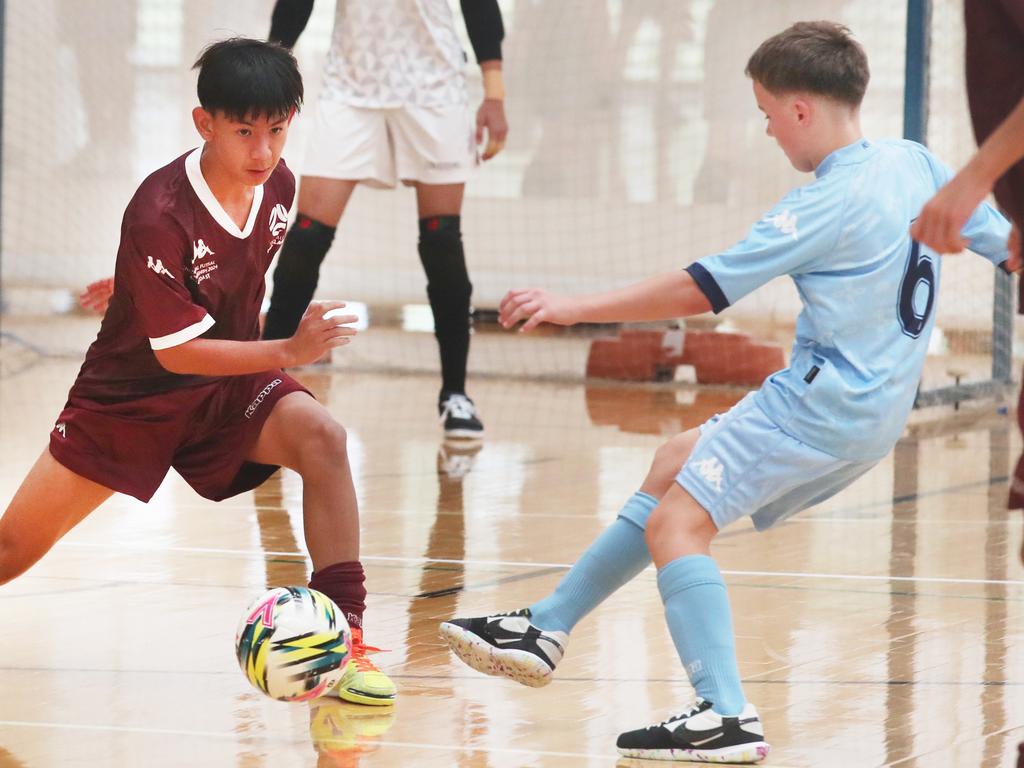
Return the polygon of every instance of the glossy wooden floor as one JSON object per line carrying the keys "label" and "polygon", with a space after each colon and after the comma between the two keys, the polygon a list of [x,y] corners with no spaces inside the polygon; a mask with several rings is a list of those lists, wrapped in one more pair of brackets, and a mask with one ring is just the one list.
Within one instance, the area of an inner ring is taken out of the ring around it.
{"label": "glossy wooden floor", "polygon": [[[490,434],[479,453],[445,447],[433,417],[436,379],[333,372],[304,376],[348,429],[363,517],[363,549],[369,585],[368,641],[391,650],[377,659],[401,687],[393,712],[329,702],[312,706],[275,703],[251,690],[235,666],[231,642],[240,610],[263,587],[307,580],[300,536],[300,482],[288,472],[256,491],[218,505],[202,500],[173,475],[148,506],[120,496],[107,503],[25,576],[0,589],[0,768],[220,766],[284,768],[295,766],[458,766],[462,767],[659,765],[615,758],[616,734],[663,718],[686,705],[692,695],[663,623],[652,569],[644,573],[578,626],[554,683],[539,691],[483,676],[455,663],[436,635],[441,618],[518,608],[546,593],[638,484],[659,441],[730,404],[739,394],[591,387],[482,380],[472,385]],[[774,750],[765,766],[795,766],[1015,766],[1016,743],[1024,740],[1024,573],[1020,564],[1021,514],[1004,511],[1008,469],[1020,443],[1010,418],[994,416],[960,429],[925,423],[873,472],[835,499],[771,532],[758,534],[744,524],[722,535],[715,552],[729,582],[746,693],[758,705]],[[0,377],[0,502],[6,503],[47,436],[78,363],[25,358]]]}

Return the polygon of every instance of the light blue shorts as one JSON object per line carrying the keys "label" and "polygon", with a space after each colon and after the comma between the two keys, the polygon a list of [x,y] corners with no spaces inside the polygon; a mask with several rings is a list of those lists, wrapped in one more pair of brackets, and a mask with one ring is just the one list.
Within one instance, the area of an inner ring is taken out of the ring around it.
{"label": "light blue shorts", "polygon": [[796,513],[826,500],[845,488],[875,465],[878,460],[856,461],[838,458],[814,448],[783,432],[757,405],[752,392],[727,412],[714,417],[700,427],[701,435],[688,460],[675,479],[708,512],[719,529],[745,516],[751,516],[757,530],[764,530]]}

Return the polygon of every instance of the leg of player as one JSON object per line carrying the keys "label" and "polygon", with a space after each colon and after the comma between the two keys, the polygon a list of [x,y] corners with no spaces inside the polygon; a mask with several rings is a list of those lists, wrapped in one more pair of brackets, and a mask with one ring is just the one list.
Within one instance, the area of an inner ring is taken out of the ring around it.
{"label": "leg of player", "polygon": [[462,242],[460,224],[464,184],[434,184],[416,183],[419,224],[419,254],[427,279],[427,292],[433,315],[442,371],[442,384],[439,400],[439,411],[446,438],[482,438],[483,427],[472,401],[465,394],[465,384],[470,338],[470,303],[472,288],[469,278]]}
{"label": "leg of player", "polygon": [[699,438],[699,430],[693,429],[674,437],[658,449],[647,476],[640,488],[626,503],[615,520],[583,553],[551,594],[527,608],[509,613],[466,619],[453,619],[441,624],[440,633],[461,660],[482,673],[504,676],[531,687],[540,687],[549,683],[554,669],[565,653],[569,633],[582,618],[652,562],[644,534],[651,512],[674,484],[674,480]]}
{"label": "leg of player", "polygon": [[300,179],[297,218],[287,234],[279,254],[273,278],[274,285],[263,331],[264,339],[290,338],[294,333],[305,310],[312,299],[317,286],[320,266],[333,241],[337,225],[358,182],[354,180],[344,180],[305,176]]}
{"label": "leg of player", "polygon": [[752,763],[761,760],[769,753],[757,712],[745,699],[739,677],[731,613],[725,586],[715,560],[710,557],[710,544],[718,530],[709,513],[679,484],[673,484],[651,515],[644,535],[658,571],[658,585],[665,608],[666,618],[673,641],[698,696],[692,708],[657,725],[621,734],[616,745],[622,754],[631,757],[700,762]]}
{"label": "leg of player", "polygon": [[326,594],[340,607],[352,628],[353,652],[346,674],[332,693],[354,703],[384,705],[392,703],[396,693],[394,684],[366,655],[373,649],[364,644],[362,623],[366,597],[364,569],[359,559],[359,523],[357,502],[347,455],[345,430],[322,405],[304,393],[296,392],[282,398],[271,412],[249,457],[250,461],[287,467],[299,473],[303,481],[303,511],[304,533],[314,570],[309,586]]}
{"label": "leg of player", "polygon": [[80,476],[57,462],[48,450],[44,450],[21,484],[0,520],[0,585],[22,574],[47,553],[58,540],[114,493],[111,489]]}

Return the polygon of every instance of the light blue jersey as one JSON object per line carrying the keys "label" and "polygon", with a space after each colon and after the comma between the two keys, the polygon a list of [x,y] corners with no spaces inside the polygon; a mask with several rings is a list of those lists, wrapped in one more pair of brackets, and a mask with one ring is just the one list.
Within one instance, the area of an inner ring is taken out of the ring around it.
{"label": "light blue jersey", "polygon": [[[775,277],[791,275],[802,303],[789,367],[768,378],[755,396],[755,402],[781,430],[816,449],[846,460],[875,460],[885,455],[899,438],[914,400],[934,322],[934,306],[941,270],[941,258],[909,238],[909,227],[924,205],[953,173],[919,144],[903,140],[860,141],[833,152],[816,168],[814,182],[791,192],[752,228],[748,236],[729,250],[701,259],[687,268],[717,313]],[[998,266],[1007,259],[1008,220],[985,203],[976,210],[963,230],[971,248]]]}

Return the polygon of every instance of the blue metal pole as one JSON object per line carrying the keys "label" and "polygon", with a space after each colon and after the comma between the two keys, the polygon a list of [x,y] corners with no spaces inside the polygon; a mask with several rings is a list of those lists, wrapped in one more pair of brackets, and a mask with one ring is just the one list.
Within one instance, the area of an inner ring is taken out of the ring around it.
{"label": "blue metal pole", "polygon": [[904,116],[904,138],[927,144],[929,67],[930,59],[930,26],[932,7],[931,0],[908,0],[907,7],[905,73]]}

